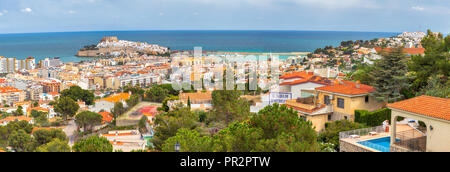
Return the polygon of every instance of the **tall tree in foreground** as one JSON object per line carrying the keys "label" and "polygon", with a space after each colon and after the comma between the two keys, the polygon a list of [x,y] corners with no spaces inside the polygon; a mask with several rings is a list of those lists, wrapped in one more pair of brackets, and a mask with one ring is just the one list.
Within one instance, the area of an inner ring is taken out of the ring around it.
{"label": "tall tree in foreground", "polygon": [[73,117],[79,109],[80,108],[77,102],[73,100],[73,99],[69,97],[61,96],[58,100],[55,106],[55,111],[63,116],[64,120],[67,120],[68,117]]}
{"label": "tall tree in foreground", "polygon": [[74,152],[113,152],[113,145],[104,137],[95,136],[91,136],[91,137],[76,142],[72,148]]}
{"label": "tall tree in foreground", "polygon": [[82,127],[85,132],[88,131],[92,132],[94,126],[99,125],[100,125],[102,121],[102,117],[100,114],[88,111],[85,111],[80,113],[75,117],[75,121],[77,125],[77,126]]}
{"label": "tall tree in foreground", "polygon": [[439,75],[442,83],[446,83],[448,79],[450,72],[450,35],[444,38],[442,34],[436,34],[428,30],[428,35],[422,39],[422,45],[425,49],[425,55],[413,55],[408,65],[410,71],[414,77],[415,77],[411,86],[414,91],[418,92],[422,89],[426,88],[428,84],[432,83],[437,79],[433,76]]}
{"label": "tall tree in foreground", "polygon": [[310,122],[305,121],[298,116],[297,112],[283,105],[274,104],[273,106],[268,106],[253,116],[247,121],[234,123],[214,136],[214,143],[215,151],[222,152],[315,152],[320,150],[320,146],[317,142],[317,135]]}
{"label": "tall tree in foreground", "polygon": [[385,51],[381,53],[382,57],[381,59],[375,62],[375,66],[373,70],[370,75],[373,79],[372,84],[376,90],[373,94],[379,101],[390,102],[395,102],[403,99],[403,95],[401,94],[401,90],[409,86],[407,75],[406,77],[407,72],[406,57],[403,51],[403,47],[392,48],[390,52]]}
{"label": "tall tree in foreground", "polygon": [[36,149],[36,152],[71,152],[71,149],[69,145],[67,140],[63,141],[58,139],[54,139],[54,140],[44,145],[40,146]]}
{"label": "tall tree in foreground", "polygon": [[244,99],[240,98],[242,92],[234,90],[217,90],[212,92],[212,102],[215,113],[214,113],[216,121],[225,121],[227,127],[228,125],[234,121],[238,120],[247,119],[250,114],[250,109],[248,101]]}

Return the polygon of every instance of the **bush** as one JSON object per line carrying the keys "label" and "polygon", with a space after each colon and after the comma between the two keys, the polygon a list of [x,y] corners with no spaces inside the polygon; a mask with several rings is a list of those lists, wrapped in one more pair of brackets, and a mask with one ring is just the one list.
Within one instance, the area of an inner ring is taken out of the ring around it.
{"label": "bush", "polygon": [[387,108],[379,110],[372,112],[370,112],[366,110],[356,110],[355,113],[355,122],[365,124],[368,126],[374,127],[375,126],[380,126],[386,120],[391,120],[391,110]]}

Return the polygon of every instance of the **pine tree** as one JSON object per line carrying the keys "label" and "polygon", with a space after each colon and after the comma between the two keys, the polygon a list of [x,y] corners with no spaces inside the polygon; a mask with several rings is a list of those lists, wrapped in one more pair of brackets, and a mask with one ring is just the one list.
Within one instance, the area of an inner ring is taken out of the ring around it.
{"label": "pine tree", "polygon": [[403,51],[403,47],[392,48],[390,52],[385,51],[381,53],[382,57],[381,59],[375,62],[375,66],[374,70],[370,74],[373,79],[372,84],[376,90],[373,94],[379,101],[390,102],[395,102],[404,98],[400,91],[404,88],[408,86],[408,79],[406,75],[407,73],[406,57]]}

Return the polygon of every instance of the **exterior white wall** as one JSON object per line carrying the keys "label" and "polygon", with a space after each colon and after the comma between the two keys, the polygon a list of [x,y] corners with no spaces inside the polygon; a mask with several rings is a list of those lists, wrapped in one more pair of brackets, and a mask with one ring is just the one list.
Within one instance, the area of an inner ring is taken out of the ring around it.
{"label": "exterior white wall", "polygon": [[296,99],[300,97],[301,97],[302,92],[300,91],[303,90],[315,90],[315,88],[325,86],[325,85],[318,84],[310,82],[301,84],[297,85],[293,85],[291,88],[291,91],[293,95],[292,95],[293,97],[291,98]]}

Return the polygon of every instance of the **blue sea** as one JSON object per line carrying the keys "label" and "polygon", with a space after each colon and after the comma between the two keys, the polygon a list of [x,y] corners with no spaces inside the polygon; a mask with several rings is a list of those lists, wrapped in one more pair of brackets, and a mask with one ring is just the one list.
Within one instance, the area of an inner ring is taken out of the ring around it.
{"label": "blue sea", "polygon": [[376,38],[385,38],[398,35],[400,33],[372,32],[354,32],[332,31],[98,31],[94,32],[70,32],[48,33],[5,34],[0,34],[0,56],[11,57],[15,57],[19,59],[24,59],[30,56],[40,60],[46,57],[59,57],[65,62],[75,62],[89,59],[74,56],[80,48],[86,45],[97,44],[103,37],[110,36],[117,36],[122,40],[137,41],[151,43],[169,47],[173,50],[188,50],[192,51],[195,46],[202,46],[204,51],[254,52],[263,53],[311,52],[318,48],[322,48],[329,45],[336,46],[340,45],[340,41],[355,40],[370,40]]}

